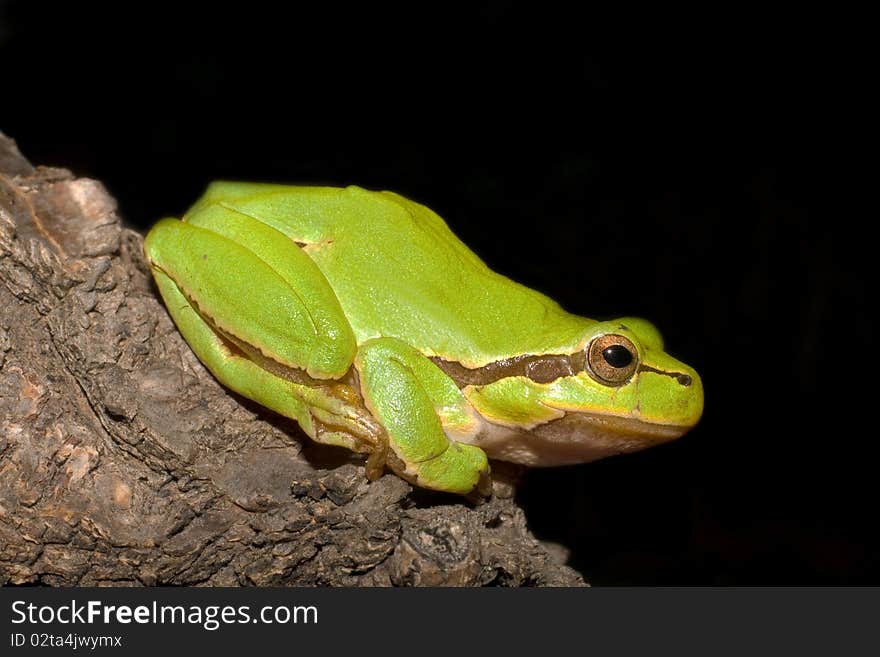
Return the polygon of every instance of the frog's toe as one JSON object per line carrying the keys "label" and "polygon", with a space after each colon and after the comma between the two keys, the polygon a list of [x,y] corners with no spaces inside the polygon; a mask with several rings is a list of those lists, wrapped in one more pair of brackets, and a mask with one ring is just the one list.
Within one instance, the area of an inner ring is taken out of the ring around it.
{"label": "frog's toe", "polygon": [[489,465],[485,452],[479,448],[466,444],[450,442],[449,447],[440,454],[417,465],[417,481],[420,486],[442,491],[466,494],[477,488],[489,478]]}
{"label": "frog's toe", "polygon": [[476,471],[482,474],[488,474],[490,470],[488,459],[486,453],[480,448],[469,444],[454,442],[451,447],[458,448],[468,459]]}

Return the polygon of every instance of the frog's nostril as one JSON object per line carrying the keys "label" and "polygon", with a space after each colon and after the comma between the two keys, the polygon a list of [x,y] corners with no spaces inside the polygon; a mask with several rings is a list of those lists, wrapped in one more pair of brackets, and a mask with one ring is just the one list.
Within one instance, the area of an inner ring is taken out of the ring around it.
{"label": "frog's nostril", "polygon": [[677,377],[677,381],[683,386],[687,387],[692,384],[692,377],[686,374],[682,374]]}

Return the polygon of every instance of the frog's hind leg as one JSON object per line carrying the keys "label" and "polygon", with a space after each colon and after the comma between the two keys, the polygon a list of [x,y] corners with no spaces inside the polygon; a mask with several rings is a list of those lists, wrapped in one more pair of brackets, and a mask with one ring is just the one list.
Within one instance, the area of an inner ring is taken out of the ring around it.
{"label": "frog's hind leg", "polygon": [[151,230],[145,242],[145,251],[169,313],[195,353],[221,383],[242,395],[295,420],[312,439],[362,452],[371,451],[381,442],[382,431],[344,377],[350,372],[356,347],[353,333],[326,279],[305,254],[287,238],[259,222],[232,212],[225,216],[215,212],[192,224],[172,219],[162,220]]}
{"label": "frog's hind leg", "polygon": [[153,269],[169,276],[185,294],[190,304],[218,330],[258,350],[260,354],[284,366],[301,369],[314,379],[338,379],[350,369],[357,347],[354,334],[330,284],[309,256],[290,237],[255,219],[221,206],[211,206],[183,221],[164,219],[156,224],[146,239],[145,249]]}
{"label": "frog's hind leg", "polygon": [[355,364],[361,379],[361,387],[366,405],[386,429],[391,453],[388,464],[400,475],[423,487],[458,493],[468,493],[475,489],[486,492],[489,482],[489,465],[485,453],[477,447],[450,439],[447,434],[464,436],[476,431],[478,421],[475,414],[453,381],[425,356],[402,341],[392,338],[378,338],[365,342],[359,349]]}
{"label": "frog's hind leg", "polygon": [[291,394],[286,381],[270,375],[234,350],[233,346],[222,339],[190,305],[177,286],[167,275],[160,271],[154,276],[166,306],[179,330],[200,361],[226,386],[248,398],[253,399],[287,417],[294,418],[307,433],[314,434],[315,430],[307,406],[296,396]]}
{"label": "frog's hind leg", "polygon": [[364,409],[328,392],[333,386],[316,387],[300,384],[267,371],[255,363],[216,333],[192,307],[171,279],[159,271],[155,278],[166,305],[179,330],[195,354],[214,376],[228,388],[286,417],[296,420],[305,433],[316,442],[344,447],[355,452],[372,452],[380,448],[384,440],[381,429]]}

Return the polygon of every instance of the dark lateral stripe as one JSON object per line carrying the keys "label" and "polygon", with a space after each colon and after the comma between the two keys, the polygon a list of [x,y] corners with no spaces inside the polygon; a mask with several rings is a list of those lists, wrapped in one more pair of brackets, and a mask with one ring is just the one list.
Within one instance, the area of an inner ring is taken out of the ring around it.
{"label": "dark lateral stripe", "polygon": [[678,383],[686,387],[692,385],[692,377],[686,373],[680,372],[673,372],[661,370],[640,363],[638,370],[640,372],[650,372],[670,377],[676,379]]}
{"label": "dark lateral stripe", "polygon": [[582,350],[574,354],[566,355],[524,355],[492,362],[482,367],[473,369],[467,368],[458,363],[435,357],[430,359],[436,364],[461,387],[469,385],[486,385],[501,379],[516,376],[523,376],[537,383],[548,383],[564,376],[571,376],[585,369],[585,355]]}

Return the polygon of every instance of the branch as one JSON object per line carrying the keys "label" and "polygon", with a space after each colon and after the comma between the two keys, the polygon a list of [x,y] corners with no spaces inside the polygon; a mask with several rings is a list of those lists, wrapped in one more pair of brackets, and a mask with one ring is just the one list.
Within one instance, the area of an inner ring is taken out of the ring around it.
{"label": "branch", "polygon": [[75,177],[67,170],[30,166],[9,139],[0,134],[0,523],[0,584],[117,585],[584,585],[580,575],[561,564],[529,533],[523,512],[508,495],[475,507],[457,497],[417,490],[391,473],[370,484],[364,477],[362,460],[348,451],[312,444],[293,423],[223,389],[194,357],[160,304],[142,256],[142,236],[121,226],[114,201],[98,181]]}

